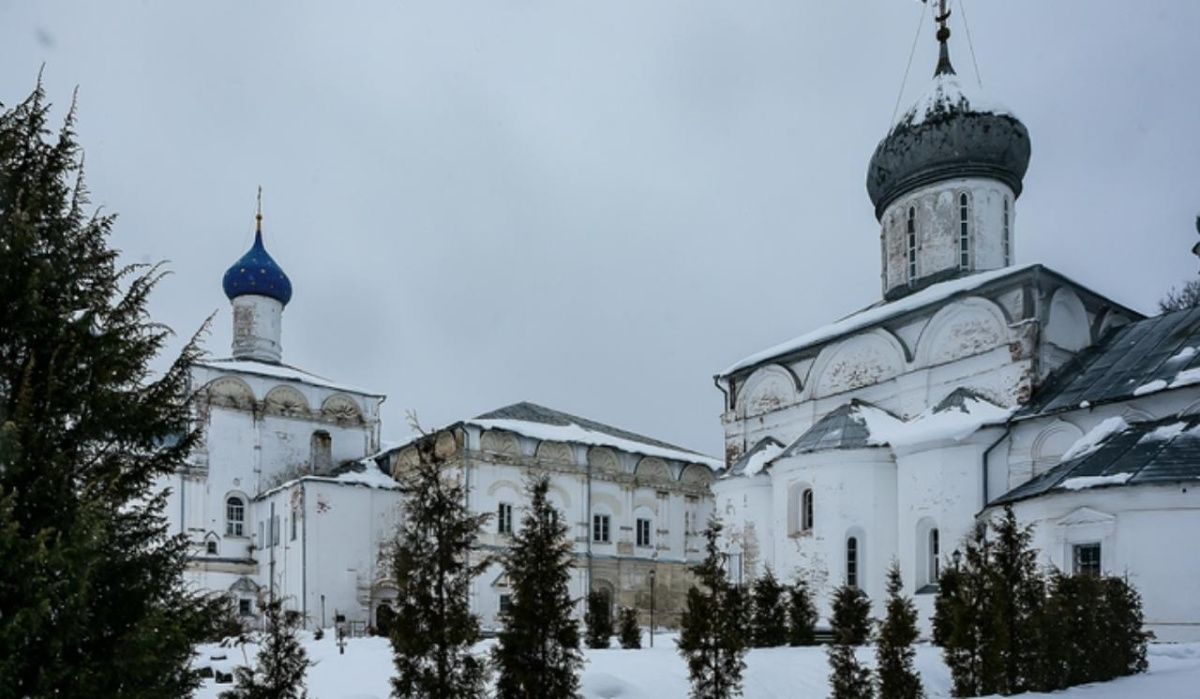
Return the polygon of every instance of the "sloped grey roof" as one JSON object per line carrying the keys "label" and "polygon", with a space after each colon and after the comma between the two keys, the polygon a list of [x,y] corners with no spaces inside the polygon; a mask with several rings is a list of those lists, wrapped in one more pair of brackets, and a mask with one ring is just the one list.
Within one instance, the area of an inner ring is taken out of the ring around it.
{"label": "sloped grey roof", "polygon": [[1200,308],[1193,308],[1136,321],[1110,331],[1093,346],[1085,350],[1049,377],[1029,407],[1017,415],[1018,419],[1074,409],[1082,404],[1094,405],[1127,399],[1164,389],[1200,383],[1200,371],[1180,375],[1186,371],[1200,367]]}
{"label": "sloped grey roof", "polygon": [[745,470],[748,464],[760,453],[766,449],[773,447],[782,449],[785,445],[774,438],[769,436],[762,439],[732,464],[725,473],[730,476],[741,475]]}
{"label": "sloped grey roof", "polygon": [[778,458],[782,458],[798,454],[835,449],[857,449],[884,445],[883,441],[873,436],[863,411],[877,411],[895,419],[891,414],[869,403],[855,399],[830,412],[818,421],[789,446]]}
{"label": "sloped grey roof", "polygon": [[1078,456],[1067,460],[1043,474],[993,500],[990,505],[1002,505],[1050,493],[1089,488],[1171,483],[1200,479],[1200,416],[1187,416],[1134,424],[1112,434]]}
{"label": "sloped grey roof", "polygon": [[474,420],[513,420],[565,427],[576,425],[591,431],[606,434],[610,436],[661,448],[690,453],[709,459],[710,457],[691,450],[635,433],[529,402],[519,402],[476,416]]}

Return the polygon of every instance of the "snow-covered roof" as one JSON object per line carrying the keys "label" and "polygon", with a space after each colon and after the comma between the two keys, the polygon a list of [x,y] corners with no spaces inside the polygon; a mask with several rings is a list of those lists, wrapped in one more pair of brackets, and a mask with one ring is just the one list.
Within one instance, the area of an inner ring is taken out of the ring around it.
{"label": "snow-covered roof", "polygon": [[753,476],[761,473],[768,464],[782,453],[784,446],[781,442],[771,437],[766,437],[757,443],[731,465],[721,478],[726,478],[736,476]]}
{"label": "snow-covered roof", "polygon": [[[690,463],[702,464],[714,470],[722,469],[723,464],[720,460],[704,454],[625,430],[528,402],[519,402],[448,426],[464,425],[486,430],[503,430],[533,439],[608,447],[632,453]],[[393,444],[387,451],[395,451],[421,438],[417,436],[409,440]]]}
{"label": "snow-covered roof", "polygon": [[950,73],[936,75],[923,94],[906,110],[899,115],[893,127],[904,126],[918,126],[927,120],[945,116],[953,112],[969,112],[1005,115],[1016,118],[1015,114],[1005,106],[987,98],[973,86],[963,84],[958,75]]}
{"label": "snow-covered roof", "polygon": [[993,500],[992,507],[1048,494],[1104,487],[1167,484],[1200,480],[1200,416],[1184,416],[1149,422],[1130,424],[1120,417],[1110,418],[1100,423],[1073,444],[1064,454],[1059,464],[1042,474]]}
{"label": "snow-covered roof", "polygon": [[1145,396],[1156,393],[1200,384],[1200,308],[1192,308],[1128,323],[1102,337],[1096,344],[1080,353],[1052,375],[1035,395],[1032,404],[1018,415],[1018,420]]}
{"label": "snow-covered roof", "polygon": [[888,445],[888,436],[894,433],[902,421],[892,414],[864,401],[852,400],[827,414],[814,424],[782,452],[781,458],[807,453],[837,449],[858,449]]}
{"label": "snow-covered roof", "polygon": [[1026,272],[1042,266],[1038,264],[1028,264],[980,273],[931,285],[912,294],[891,302],[876,304],[832,323],[749,356],[726,368],[719,376],[724,377],[775,358],[826,342],[930,305],[940,303],[954,296],[971,292],[989,283]]}
{"label": "snow-covered roof", "polygon": [[284,482],[257,495],[255,499],[262,499],[302,482],[314,482],[345,486],[366,487],[393,490],[398,490],[402,488],[401,484],[385,473],[371,458],[347,463],[327,475],[304,475]]}
{"label": "snow-covered roof", "polygon": [[215,370],[249,374],[266,377],[296,381],[311,385],[365,396],[382,397],[383,394],[333,382],[325,378],[286,364],[226,358],[199,361],[195,365]]}

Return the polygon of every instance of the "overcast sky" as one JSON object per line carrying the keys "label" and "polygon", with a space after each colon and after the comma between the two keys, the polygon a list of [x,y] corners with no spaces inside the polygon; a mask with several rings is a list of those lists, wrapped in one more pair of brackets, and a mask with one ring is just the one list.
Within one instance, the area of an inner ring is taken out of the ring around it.
{"label": "overcast sky", "polygon": [[[333,379],[386,392],[384,438],[405,438],[404,411],[413,409],[432,427],[521,400],[534,401],[714,454],[722,454],[721,397],[710,377],[733,361],[879,299],[878,230],[864,186],[867,160],[890,123],[923,6],[913,0],[826,2],[727,0],[392,2],[0,2],[0,101],[9,106],[28,95],[40,66],[58,117],[79,85],[79,126],[94,202],[120,214],[113,242],[129,261],[168,260],[174,273],[156,292],[152,312],[185,336],[218,311],[208,347],[215,356],[229,355],[230,315],[220,276],[252,241],[255,187],[263,185],[267,247],[291,277],[296,292],[284,316],[284,361]],[[1031,133],[1033,155],[1015,225],[1016,262],[1041,262],[1138,310],[1150,311],[1169,286],[1196,275],[1194,218],[1200,205],[1200,3],[1190,0],[1139,3],[1091,0],[964,0],[985,93],[1018,113]],[[927,16],[903,99],[909,103],[925,90],[937,48]],[[964,80],[976,78],[956,0],[951,54]]]}

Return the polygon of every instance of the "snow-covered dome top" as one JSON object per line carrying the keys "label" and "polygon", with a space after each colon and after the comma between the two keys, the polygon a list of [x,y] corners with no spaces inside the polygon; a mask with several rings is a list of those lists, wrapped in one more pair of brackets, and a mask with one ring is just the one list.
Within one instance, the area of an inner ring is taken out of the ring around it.
{"label": "snow-covered dome top", "polygon": [[1030,157],[1029,135],[1024,125],[1008,110],[964,89],[950,63],[944,39],[941,44],[941,55],[932,85],[914,105],[903,113],[875,150],[870,162],[867,179],[867,188],[879,219],[890,203],[910,191],[931,183],[959,177],[984,177],[997,179],[1009,186],[1018,197]]}
{"label": "snow-covered dome top", "polygon": [[225,272],[223,279],[223,288],[226,295],[230,300],[245,295],[259,295],[275,299],[286,306],[292,295],[292,287],[289,278],[265,249],[260,225],[256,231],[254,243],[250,249]]}

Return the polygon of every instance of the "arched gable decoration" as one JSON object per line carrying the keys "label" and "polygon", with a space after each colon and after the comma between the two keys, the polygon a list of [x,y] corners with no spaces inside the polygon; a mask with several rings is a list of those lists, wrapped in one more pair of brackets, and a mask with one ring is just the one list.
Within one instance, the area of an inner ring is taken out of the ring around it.
{"label": "arched gable decoration", "polygon": [[574,453],[570,445],[562,442],[548,441],[543,441],[538,446],[536,453],[538,459],[572,465],[575,463]]}
{"label": "arched gable decoration", "polygon": [[249,385],[241,379],[236,377],[223,377],[210,382],[204,390],[210,404],[223,407],[227,407],[245,410],[252,410],[255,406],[255,400],[253,392]]}
{"label": "arched gable decoration", "polygon": [[1050,305],[1049,314],[1043,336],[1044,340],[1053,344],[1062,349],[1074,352],[1084,349],[1091,344],[1090,326],[1086,310],[1082,302],[1070,288],[1063,287],[1054,292]]}
{"label": "arched gable decoration", "polygon": [[264,400],[264,408],[267,413],[289,417],[308,417],[311,411],[307,399],[296,389],[290,386],[277,386],[269,391]]}
{"label": "arched gable decoration", "polygon": [[791,405],[797,402],[801,386],[799,382],[791,371],[778,364],[759,368],[748,377],[738,394],[737,413],[742,417],[757,415]]}
{"label": "arched gable decoration", "polygon": [[589,463],[593,469],[606,473],[621,473],[621,467],[620,462],[613,450],[605,447],[594,447],[589,450],[588,457]]}
{"label": "arched gable decoration", "polygon": [[321,411],[324,416],[341,424],[359,423],[363,421],[362,411],[353,399],[343,394],[336,394],[326,399],[322,405]]}
{"label": "arched gable decoration", "polygon": [[516,435],[508,432],[496,430],[487,430],[481,435],[480,446],[482,451],[516,457],[521,455],[520,445]]}
{"label": "arched gable decoration", "polygon": [[697,464],[689,464],[683,470],[680,477],[680,481],[687,484],[702,486],[707,486],[713,482],[714,478],[713,474],[710,468]]}
{"label": "arched gable decoration", "polygon": [[988,299],[980,297],[970,297],[955,302],[939,310],[922,330],[917,343],[915,362],[918,367],[935,365],[982,353],[1008,343],[1008,321],[1001,307]]}
{"label": "arched gable decoration", "polygon": [[814,364],[810,384],[813,397],[822,397],[884,382],[902,373],[905,366],[905,347],[897,337],[886,330],[877,328],[851,337],[823,349]]}
{"label": "arched gable decoration", "polygon": [[636,475],[639,480],[645,482],[667,482],[671,480],[670,472],[666,463],[661,459],[654,457],[644,457],[639,462],[636,471]]}

